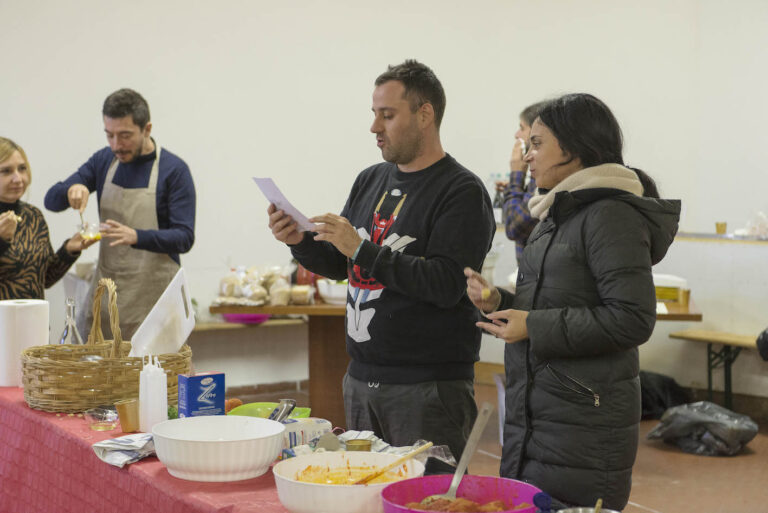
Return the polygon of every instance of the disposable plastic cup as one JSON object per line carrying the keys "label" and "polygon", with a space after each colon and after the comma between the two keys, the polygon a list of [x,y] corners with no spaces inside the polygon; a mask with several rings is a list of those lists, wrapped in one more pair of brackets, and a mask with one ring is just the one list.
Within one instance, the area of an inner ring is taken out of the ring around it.
{"label": "disposable plastic cup", "polygon": [[121,427],[123,433],[131,433],[139,430],[139,403],[138,399],[131,399],[120,401],[115,403]]}
{"label": "disposable plastic cup", "polygon": [[727,223],[725,222],[716,222],[715,225],[717,234],[722,235],[727,233]]}

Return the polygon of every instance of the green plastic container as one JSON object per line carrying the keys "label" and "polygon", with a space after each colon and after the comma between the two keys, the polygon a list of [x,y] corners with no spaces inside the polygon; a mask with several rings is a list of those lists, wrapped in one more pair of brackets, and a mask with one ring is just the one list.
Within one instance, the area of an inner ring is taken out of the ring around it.
{"label": "green plastic container", "polygon": [[[244,404],[232,409],[227,415],[249,416],[254,417],[268,418],[274,409],[278,407],[278,403],[274,402],[256,402],[252,403]],[[289,418],[309,418],[312,408],[296,406],[289,416]]]}

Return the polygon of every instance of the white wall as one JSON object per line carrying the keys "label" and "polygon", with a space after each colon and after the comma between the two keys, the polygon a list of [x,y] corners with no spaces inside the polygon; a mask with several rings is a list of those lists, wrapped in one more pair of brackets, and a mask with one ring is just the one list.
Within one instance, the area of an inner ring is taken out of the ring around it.
{"label": "white wall", "polygon": [[[768,261],[768,243],[751,243],[703,241],[678,238],[663,261],[655,267],[654,272],[672,274],[685,277],[691,290],[691,297],[697,307],[703,314],[703,322],[657,322],[652,338],[640,348],[641,368],[673,376],[684,386],[707,388],[707,344],[668,338],[670,332],[693,328],[728,332],[755,336],[768,326],[768,275],[762,269]],[[733,378],[732,387],[734,392],[768,397],[768,362],[763,361],[756,350],[742,350],[733,366]],[[723,369],[713,371],[713,385],[716,390],[723,390]]]}
{"label": "white wall", "polygon": [[309,374],[307,364],[307,324],[300,325],[251,327],[243,330],[218,330],[193,332],[188,341],[193,353],[194,372],[225,372],[226,387],[247,387],[255,384],[300,381],[308,379]]}
{"label": "white wall", "polygon": [[[35,176],[27,200],[41,207],[47,187],[71,173],[105,142],[100,110],[105,95],[123,86],[136,88],[149,100],[157,142],[183,157],[192,169],[198,192],[196,244],[181,260],[189,272],[193,294],[204,305],[214,296],[218,278],[233,264],[285,263],[289,252],[268,236],[264,203],[250,177],[272,175],[306,214],[340,210],[356,172],[381,158],[369,128],[372,81],[388,65],[413,56],[432,66],[446,88],[448,104],[442,131],[445,148],[481,177],[506,170],[518,111],[529,103],[566,92],[588,90],[611,105],[626,133],[626,161],[652,173],[667,196],[684,199],[683,229],[711,231],[714,220],[726,220],[731,227],[744,224],[754,210],[768,210],[764,120],[768,117],[766,57],[768,46],[768,4],[762,0],[731,1],[725,10],[720,0],[572,1],[483,0],[477,2],[392,0],[383,4],[356,0],[275,2],[236,0],[225,2],[135,0],[129,3],[77,0],[68,2],[0,0],[6,61],[0,88],[0,134],[13,138],[27,150]],[[55,246],[72,233],[79,217],[70,211],[58,214],[46,213]],[[63,298],[60,285],[51,290],[53,332],[60,330]],[[95,205],[90,206],[86,217],[96,219]],[[83,259],[96,259],[94,248]]]}

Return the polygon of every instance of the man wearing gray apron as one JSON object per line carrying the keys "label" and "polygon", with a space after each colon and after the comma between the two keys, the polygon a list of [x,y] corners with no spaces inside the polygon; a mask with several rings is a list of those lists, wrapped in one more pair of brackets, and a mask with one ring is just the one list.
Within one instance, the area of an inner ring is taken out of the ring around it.
{"label": "man wearing gray apron", "polygon": [[[100,248],[99,260],[88,297],[92,298],[99,280],[103,277],[112,278],[117,288],[117,303],[123,340],[129,340],[179,269],[179,265],[166,254],[136,249],[128,245],[114,245],[103,243]],[[156,190],[161,148],[156,144],[156,155],[151,172],[148,187],[144,189],[127,189],[114,184],[113,180],[119,159],[114,159],[108,170],[99,205],[101,223],[115,226],[111,221],[136,229],[159,230],[156,208]],[[102,328],[107,334],[109,323],[106,308],[102,308]],[[86,326],[91,327],[92,311],[86,308]],[[114,228],[102,230],[103,238],[108,239],[108,235]]]}
{"label": "man wearing gray apron", "polygon": [[[90,193],[96,191],[98,195],[101,241],[99,258],[86,305],[80,305],[79,312],[85,316],[83,335],[89,333],[92,323],[92,297],[99,279],[106,277],[113,279],[117,287],[117,301],[122,340],[129,340],[177,272],[180,265],[179,254],[190,250],[194,239],[195,193],[189,168],[179,157],[159,147],[150,136],[149,108],[146,102],[136,91],[121,89],[108,97],[103,108],[104,124],[109,146],[96,153],[74,175],[50,188],[45,199],[47,209],[58,211],[71,207],[83,213]],[[108,308],[102,307],[102,329],[107,339],[112,338],[108,320]]]}

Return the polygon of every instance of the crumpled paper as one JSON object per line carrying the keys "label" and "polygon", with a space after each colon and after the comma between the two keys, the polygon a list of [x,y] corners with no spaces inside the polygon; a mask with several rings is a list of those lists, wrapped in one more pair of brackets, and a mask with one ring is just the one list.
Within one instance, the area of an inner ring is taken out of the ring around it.
{"label": "crumpled paper", "polygon": [[95,443],[92,446],[95,453],[102,461],[121,468],[128,464],[135,462],[145,457],[150,456],[155,454],[154,442],[151,433],[138,433],[124,436]]}

